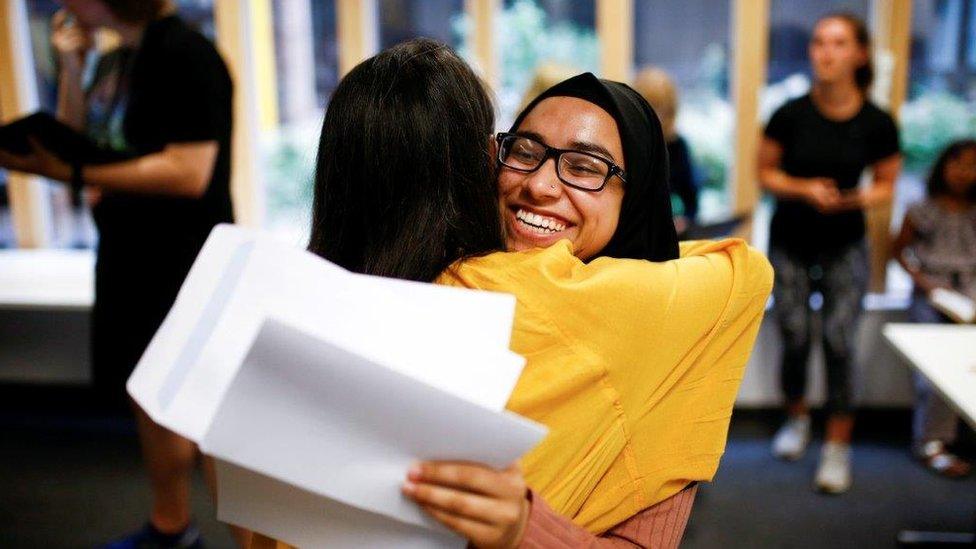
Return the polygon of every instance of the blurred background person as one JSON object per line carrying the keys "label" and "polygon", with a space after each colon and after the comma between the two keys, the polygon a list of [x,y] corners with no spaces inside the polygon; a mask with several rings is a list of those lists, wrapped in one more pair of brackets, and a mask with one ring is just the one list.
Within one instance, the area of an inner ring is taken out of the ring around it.
{"label": "blurred background person", "polygon": [[553,86],[580,73],[574,68],[554,63],[545,63],[536,67],[531,81],[523,96],[520,104],[516,112],[522,112],[534,99]]}
{"label": "blurred background person", "polygon": [[[94,383],[99,404],[115,408],[128,405],[124,384],[169,309],[191,265],[214,224],[233,221],[229,188],[232,112],[232,85],[228,70],[212,43],[174,15],[175,7],[169,0],[64,0],[64,10],[54,17],[52,41],[60,64],[57,118],[104,147],[132,156],[130,160],[102,165],[69,165],[35,143],[33,152],[28,156],[0,155],[0,165],[89,188],[94,202],[93,214],[99,231],[92,324],[92,358]],[[135,409],[139,436],[152,487],[153,503],[148,522],[141,530],[107,547],[199,547],[202,543],[191,518],[189,499],[190,479],[198,454],[195,444],[153,423],[143,411]],[[86,63],[98,29],[107,29],[117,36],[117,46],[99,54],[90,72]]]}
{"label": "blurred background person", "polygon": [[[776,273],[774,299],[783,345],[781,383],[786,399],[788,419],[773,439],[772,452],[778,457],[792,461],[801,458],[810,438],[810,418],[805,395],[812,326],[811,296],[818,291],[821,297],[822,336],[828,387],[826,436],[814,482],[815,488],[828,493],[844,493],[851,485],[850,439],[855,422],[851,402],[851,371],[855,352],[854,343],[868,276],[864,210],[890,201],[901,161],[897,128],[891,116],[869,101],[867,93],[873,79],[869,36],[865,23],[851,14],[832,14],[817,21],[808,49],[814,82],[809,93],[786,103],[774,113],[766,128],[760,151],[759,176],[762,187],[776,198],[776,210],[771,222],[769,256]],[[862,189],[858,185],[864,169],[869,168],[872,182]]]}
{"label": "blurred background person", "polygon": [[[915,285],[908,317],[915,323],[950,323],[954,322],[930,304],[930,294],[937,288],[950,289],[976,301],[976,140],[963,140],[951,144],[937,159],[927,182],[927,197],[909,208],[893,247],[893,255],[911,276]],[[920,374],[915,374],[916,399],[913,414],[913,451],[929,470],[950,478],[964,477],[971,472],[971,464],[949,451],[957,436],[959,417]]]}
{"label": "blurred background person", "polygon": [[660,119],[665,135],[670,166],[669,182],[673,201],[676,197],[681,206],[674,218],[675,226],[680,238],[695,221],[698,210],[698,185],[690,151],[685,139],[677,133],[676,120],[679,104],[678,91],[672,79],[664,70],[654,67],[648,67],[639,72],[635,81],[635,88],[651,105]]}

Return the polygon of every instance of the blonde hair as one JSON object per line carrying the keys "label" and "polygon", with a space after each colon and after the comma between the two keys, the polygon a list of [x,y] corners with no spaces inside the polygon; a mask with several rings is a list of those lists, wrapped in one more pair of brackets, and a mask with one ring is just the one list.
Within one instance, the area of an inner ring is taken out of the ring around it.
{"label": "blonde hair", "polygon": [[678,92],[671,77],[662,69],[655,67],[647,67],[640,71],[635,80],[634,87],[650,104],[661,121],[663,131],[666,139],[670,140],[676,135],[675,122],[678,109]]}
{"label": "blonde hair", "polygon": [[547,63],[537,66],[532,80],[524,95],[517,112],[521,112],[537,97],[551,87],[578,74],[579,71],[571,67],[566,66],[553,63]]}

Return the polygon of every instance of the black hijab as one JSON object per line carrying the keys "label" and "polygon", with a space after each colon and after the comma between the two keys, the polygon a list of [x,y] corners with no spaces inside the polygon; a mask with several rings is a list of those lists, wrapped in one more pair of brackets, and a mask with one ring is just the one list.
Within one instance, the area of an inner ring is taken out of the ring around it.
{"label": "black hijab", "polygon": [[664,136],[659,119],[645,99],[637,92],[625,84],[596,78],[592,73],[583,73],[553,86],[532,101],[516,118],[511,130],[515,132],[526,116],[540,101],[552,97],[575,97],[595,104],[611,115],[616,121],[623,149],[626,178],[625,189],[618,226],[610,241],[598,256],[664,261],[678,258],[678,240],[673,220],[668,182],[668,160]]}

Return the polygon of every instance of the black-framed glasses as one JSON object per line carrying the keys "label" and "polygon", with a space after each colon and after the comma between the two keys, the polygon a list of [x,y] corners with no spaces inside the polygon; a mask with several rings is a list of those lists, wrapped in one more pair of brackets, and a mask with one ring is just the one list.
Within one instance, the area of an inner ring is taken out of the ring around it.
{"label": "black-framed glasses", "polygon": [[503,132],[496,135],[498,146],[498,162],[506,167],[519,172],[528,173],[536,171],[550,158],[554,159],[557,175],[562,182],[574,188],[591,192],[599,192],[604,188],[611,178],[615,176],[626,183],[626,172],[616,164],[598,155],[587,152],[569,149],[557,149],[525,136]]}

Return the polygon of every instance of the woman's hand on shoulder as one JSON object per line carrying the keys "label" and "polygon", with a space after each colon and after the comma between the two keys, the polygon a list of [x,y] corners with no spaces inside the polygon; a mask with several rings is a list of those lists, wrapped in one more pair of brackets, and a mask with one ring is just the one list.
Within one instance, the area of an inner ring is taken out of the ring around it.
{"label": "woman's hand on shoulder", "polygon": [[514,464],[502,472],[481,464],[466,462],[444,462],[430,461],[419,463],[411,468],[402,489],[403,493],[437,521],[470,541],[472,545],[480,549],[507,549],[517,547],[521,542],[528,519],[530,507],[527,495],[527,486],[518,465]]}

